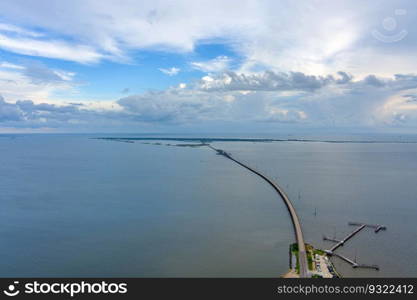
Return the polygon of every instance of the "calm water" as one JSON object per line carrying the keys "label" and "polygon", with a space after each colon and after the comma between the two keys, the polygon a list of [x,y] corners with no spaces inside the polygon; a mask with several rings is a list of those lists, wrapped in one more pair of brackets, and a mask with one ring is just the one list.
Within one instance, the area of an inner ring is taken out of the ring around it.
{"label": "calm water", "polygon": [[[285,206],[265,182],[232,162],[214,154],[211,149],[147,145],[137,142],[133,144],[89,139],[85,136],[56,136],[28,135],[15,138],[4,136],[0,138],[0,202],[0,276],[249,276],[272,277],[281,275],[288,269],[288,245],[293,241],[293,232]],[[374,144],[279,142],[268,143],[213,143],[276,179],[287,191],[299,212],[307,241],[320,248],[328,246],[322,239],[322,235],[341,237],[352,230],[346,222],[354,221],[385,224],[389,230],[376,234],[370,229],[364,230],[339,251],[353,258],[356,253],[358,262],[380,265],[381,271],[355,270],[335,259],[336,267],[346,276],[417,276],[417,144]]]}

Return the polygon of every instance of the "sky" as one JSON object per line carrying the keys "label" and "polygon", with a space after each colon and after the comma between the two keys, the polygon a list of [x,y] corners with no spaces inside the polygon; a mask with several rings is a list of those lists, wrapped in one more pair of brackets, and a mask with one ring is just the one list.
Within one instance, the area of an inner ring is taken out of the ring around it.
{"label": "sky", "polygon": [[69,1],[47,0],[1,0],[0,5],[0,133],[15,132],[128,132],[146,133],[163,132],[205,133],[216,132],[335,132],[378,132],[415,133],[417,129],[417,6],[414,0],[336,1],[313,0],[297,1],[267,0],[263,1],[121,0],[77,0]]}

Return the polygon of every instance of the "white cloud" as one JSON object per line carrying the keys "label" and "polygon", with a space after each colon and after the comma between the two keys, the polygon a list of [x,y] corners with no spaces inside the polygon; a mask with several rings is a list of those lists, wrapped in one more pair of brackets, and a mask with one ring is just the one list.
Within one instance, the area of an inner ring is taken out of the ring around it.
{"label": "white cloud", "polygon": [[[141,0],[141,5],[137,5],[137,1],[126,0],[123,5],[113,1],[77,0],[52,4],[48,1],[42,0],[32,2],[16,0],[12,2],[0,1],[0,15],[13,24],[19,24],[24,20],[25,25],[29,24],[51,34],[40,39],[24,40],[25,44],[30,43],[27,47],[22,46],[23,41],[14,37],[4,35],[8,50],[30,55],[35,54],[49,57],[67,59],[78,61],[84,58],[77,59],[77,55],[51,53],[40,51],[42,47],[37,47],[36,42],[45,44],[49,42],[53,45],[61,44],[64,53],[65,47],[62,41],[51,38],[57,33],[80,48],[88,46],[86,62],[96,61],[105,58],[121,58],[131,49],[145,49],[156,48],[160,50],[185,52],[193,50],[197,42],[203,39],[220,37],[231,34],[244,27],[255,25],[253,18],[246,13],[247,17],[241,15],[242,11],[236,10],[235,3],[214,3],[207,1],[196,3],[192,1],[164,2]],[[249,13],[250,3],[238,6]]]}
{"label": "white cloud", "polygon": [[390,124],[401,124],[406,125],[410,121],[417,121],[417,89],[410,89],[405,91],[401,91],[388,98],[386,102],[378,108],[378,121]]}
{"label": "white cloud", "polygon": [[[247,73],[261,68],[279,71],[299,71],[308,74],[322,75],[341,70],[364,76],[370,72],[382,76],[389,76],[393,69],[398,73],[405,73],[417,68],[417,61],[413,59],[417,46],[414,42],[416,32],[410,29],[415,28],[414,0],[389,1],[384,0],[376,7],[372,2],[358,5],[356,1],[335,1],[328,3],[313,0],[301,3],[289,0],[279,1],[222,1],[218,0],[202,1],[180,0],[175,2],[143,0],[139,6],[135,0],[125,0],[123,4],[107,0],[80,0],[53,2],[44,0],[32,1],[0,1],[0,16],[9,23],[2,23],[3,33],[1,47],[17,53],[63,59],[86,63],[96,62],[103,59],[124,60],[131,50],[142,49],[155,49],[169,51],[190,52],[200,43],[216,42],[226,44],[241,55],[243,63],[240,70]],[[409,29],[406,37],[393,45],[373,38],[372,31],[377,30],[384,34],[394,34],[403,29]],[[209,72],[223,71],[227,66],[220,60],[216,65],[207,65],[203,62],[195,62],[194,66]],[[396,17],[397,27],[392,33],[384,29],[381,24],[386,16]],[[404,8],[409,13],[399,16],[395,16],[395,8]]]}
{"label": "white cloud", "polygon": [[172,67],[167,69],[165,68],[159,68],[159,72],[160,71],[165,74],[171,76],[177,75],[180,71],[180,68]]}
{"label": "white cloud", "polygon": [[[415,104],[408,95],[415,95],[416,75],[395,75],[410,74],[417,70],[415,55],[417,49],[416,38],[414,1],[380,1],[379,7],[370,2],[358,5],[356,1],[331,2],[311,1],[300,3],[293,1],[201,1],[181,0],[173,2],[143,0],[139,6],[135,0],[125,0],[122,5],[115,1],[81,0],[53,2],[44,0],[32,1],[0,1],[0,48],[20,54],[66,60],[89,64],[106,59],[125,61],[133,50],[191,52],[199,45],[220,44],[227,48],[228,56],[219,56],[206,62],[186,57],[191,67],[210,74],[193,83],[182,83],[178,86],[158,93],[148,93],[126,97],[117,102],[106,102],[101,105],[108,108],[104,114],[100,104],[83,104],[83,109],[73,109],[71,119],[86,122],[95,115],[102,119],[142,123],[197,122],[203,120],[239,120],[243,122],[295,123],[300,122],[306,126],[375,126],[382,124],[388,126],[417,126]],[[13,115],[13,101],[30,98],[36,104],[49,101],[55,90],[74,88],[74,74],[63,70],[1,62],[0,67],[0,91],[9,102],[2,107]],[[372,37],[372,31],[376,29],[385,34],[396,34],[381,27],[381,22],[390,14],[396,18],[399,31],[407,29],[407,37],[395,43],[385,43]],[[168,75],[176,75],[181,70],[174,67],[159,70]],[[394,16],[395,8],[407,9],[407,15]],[[60,111],[60,122],[67,122]],[[32,113],[31,123],[39,116]]]}
{"label": "white cloud", "polygon": [[[203,90],[211,91],[215,90],[222,91],[304,91],[313,91],[330,84],[344,84],[348,83],[352,80],[352,76],[344,72],[338,72],[337,75],[329,75],[323,76],[309,75],[299,72],[287,72],[289,73],[268,71],[248,74],[229,71],[213,76],[204,76],[198,83],[198,87]],[[378,78],[374,77],[372,83],[377,82]]]}
{"label": "white cloud", "polygon": [[[198,82],[190,86],[181,85],[161,91],[154,91],[125,97],[117,101],[104,101],[54,104],[47,101],[30,101],[2,102],[0,110],[3,114],[1,122],[2,126],[27,127],[81,128],[100,128],[114,124],[127,128],[135,128],[136,124],[158,126],[193,126],[204,123],[221,124],[243,123],[254,128],[279,128],[300,124],[305,128],[365,128],[369,129],[386,128],[412,128],[417,126],[417,75],[398,75],[394,78],[381,78],[371,75],[357,81],[341,75],[337,76],[311,77],[306,82],[304,74],[295,76],[303,80],[298,81],[291,77],[280,74],[281,78],[286,78],[285,84],[270,88],[272,84],[264,82],[248,92],[252,85],[252,80],[248,80],[242,90],[224,86],[220,89],[201,89]],[[261,76],[263,80],[275,80],[273,76],[265,78]],[[314,89],[309,88],[313,77]],[[255,76],[248,73],[245,77]],[[316,86],[316,81],[321,84]]]}
{"label": "white cloud", "polygon": [[293,109],[288,109],[277,107],[271,106],[269,109],[269,118],[267,117],[265,121],[269,122],[288,123],[295,123],[300,122],[305,119],[307,119],[307,115],[304,111]]}
{"label": "white cloud", "polygon": [[[187,88],[172,88],[162,91],[129,96],[118,101],[125,111],[142,122],[177,123],[186,123],[195,124],[199,122],[208,120],[220,122],[244,122],[248,124],[266,123],[271,124],[302,124],[306,128],[324,128],[328,127],[341,128],[377,128],[383,126],[397,126],[399,122],[408,126],[417,126],[417,76],[403,75],[398,75],[394,78],[381,78],[371,75],[359,80],[355,80],[345,73],[340,71],[338,75],[328,75],[321,77],[309,76],[301,73],[297,74],[286,74],[269,72],[257,74],[240,74],[238,79],[233,78],[219,88],[201,88],[201,81]],[[401,96],[396,102],[391,99],[400,92]],[[217,81],[216,77],[210,77],[213,83]],[[220,80],[224,83],[223,76],[219,75]]]}
{"label": "white cloud", "polygon": [[15,33],[21,35],[35,37],[42,37],[43,35],[42,33],[34,32],[35,31],[30,31],[14,25],[10,24],[0,23],[0,31],[12,33]]}
{"label": "white cloud", "polygon": [[190,64],[193,68],[204,72],[213,73],[224,71],[230,68],[231,59],[229,57],[225,56],[219,56],[215,58],[207,61],[191,62]]}
{"label": "white cloud", "polygon": [[19,72],[7,71],[0,70],[0,87],[1,95],[9,101],[15,101],[21,99],[35,99],[38,101],[46,100],[53,90],[54,90],[51,85],[35,84],[30,78],[26,77],[23,73]]}
{"label": "white cloud", "polygon": [[22,66],[7,62],[0,62],[0,68],[13,69],[21,70],[25,68]]}
{"label": "white cloud", "polygon": [[21,54],[33,56],[45,57],[66,60],[74,61],[82,63],[93,63],[98,61],[104,57],[104,55],[100,54],[90,47],[83,45],[76,45],[61,41],[51,40],[46,41],[29,38],[21,38],[9,37],[0,33],[0,47],[9,51]]}
{"label": "white cloud", "polygon": [[75,73],[57,69],[52,69],[36,61],[29,61],[24,64],[18,65],[7,62],[0,63],[0,94],[9,101],[14,101],[22,99],[32,99],[36,102],[49,101],[52,95],[58,91],[71,91],[76,87],[77,83],[74,79]]}

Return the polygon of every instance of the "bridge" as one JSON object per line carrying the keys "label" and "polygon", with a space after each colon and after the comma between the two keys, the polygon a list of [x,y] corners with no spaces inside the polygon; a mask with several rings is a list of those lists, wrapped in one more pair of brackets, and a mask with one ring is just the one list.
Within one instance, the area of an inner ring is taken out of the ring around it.
{"label": "bridge", "polygon": [[309,277],[306,249],[302,230],[298,215],[297,214],[295,209],[290,200],[281,187],[280,187],[270,179],[261,173],[232,157],[231,154],[223,150],[214,148],[210,145],[207,146],[217,152],[217,154],[221,155],[231,160],[255,174],[263,179],[272,186],[273,189],[277,192],[280,197],[284,202],[289,212],[291,218],[298,247],[299,269],[301,278]]}

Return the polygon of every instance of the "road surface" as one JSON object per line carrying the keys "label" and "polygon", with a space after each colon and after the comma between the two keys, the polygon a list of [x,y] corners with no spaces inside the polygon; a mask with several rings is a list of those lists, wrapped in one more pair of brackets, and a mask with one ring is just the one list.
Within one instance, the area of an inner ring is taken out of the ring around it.
{"label": "road surface", "polygon": [[300,277],[302,278],[309,277],[307,258],[304,238],[300,222],[297,213],[290,200],[281,187],[280,187],[270,179],[264,175],[243,163],[234,158],[228,153],[220,149],[216,149],[210,145],[208,146],[219,154],[222,155],[259,176],[271,185],[274,189],[280,196],[284,202],[290,214],[294,229],[294,231],[299,251],[299,257]]}

